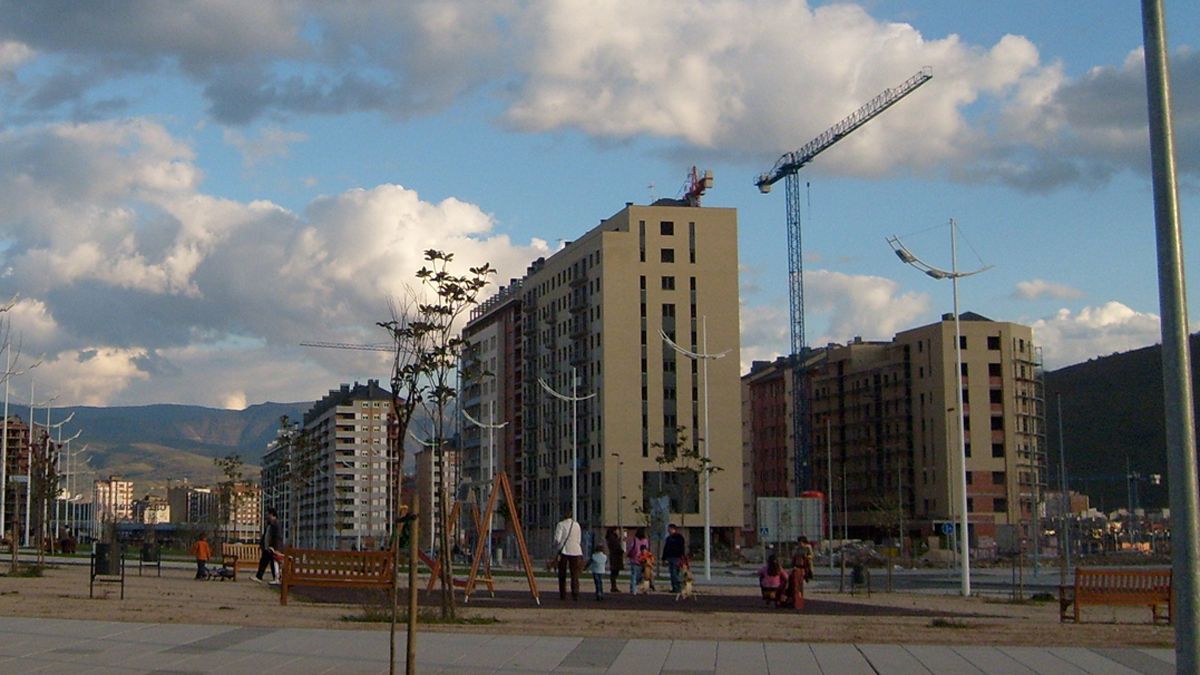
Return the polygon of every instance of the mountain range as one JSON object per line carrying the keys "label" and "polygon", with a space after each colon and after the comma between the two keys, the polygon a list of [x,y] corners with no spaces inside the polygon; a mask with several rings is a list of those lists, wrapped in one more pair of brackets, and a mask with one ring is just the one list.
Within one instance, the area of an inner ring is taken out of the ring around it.
{"label": "mountain range", "polygon": [[[299,421],[312,403],[277,403],[267,402],[238,411],[187,405],[164,404],[124,407],[68,407],[51,409],[50,423],[55,424],[72,416],[63,427],[64,434],[82,430],[81,436],[70,448],[73,453],[87,444],[87,467],[79,472],[84,481],[115,475],[134,482],[135,494],[161,493],[168,481],[187,481],[196,485],[210,484],[225,478],[213,460],[236,452],[244,462],[243,471],[247,478],[256,477],[267,445],[275,437],[282,415]],[[43,410],[36,410],[38,421],[44,423]]]}

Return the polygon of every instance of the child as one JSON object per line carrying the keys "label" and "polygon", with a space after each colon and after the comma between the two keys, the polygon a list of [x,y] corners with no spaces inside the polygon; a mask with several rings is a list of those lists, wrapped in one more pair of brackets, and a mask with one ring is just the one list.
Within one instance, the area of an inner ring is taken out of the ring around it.
{"label": "child", "polygon": [[654,574],[655,557],[651,551],[648,545],[642,545],[638,558],[638,562],[641,568],[640,572],[639,593],[647,593],[648,591],[655,590],[653,578]]}
{"label": "child", "polygon": [[604,576],[608,559],[603,545],[596,545],[593,550],[588,567],[588,571],[592,574],[595,586],[595,599],[600,602],[603,598]]}
{"label": "child", "polygon": [[201,532],[197,540],[191,548],[191,552],[195,559],[197,566],[196,579],[207,579],[209,575],[207,568],[207,562],[211,556],[211,550],[205,532]]}
{"label": "child", "polygon": [[777,607],[803,609],[804,605],[803,589],[806,578],[806,571],[805,556],[803,551],[798,551],[793,555],[791,571],[783,570],[783,583],[780,588],[780,595],[777,600]]}

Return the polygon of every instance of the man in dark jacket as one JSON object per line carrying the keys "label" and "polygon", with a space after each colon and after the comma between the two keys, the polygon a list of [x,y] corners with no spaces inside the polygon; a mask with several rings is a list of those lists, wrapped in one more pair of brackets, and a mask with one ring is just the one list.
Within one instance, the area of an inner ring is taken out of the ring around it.
{"label": "man in dark jacket", "polygon": [[669,533],[664,541],[661,558],[668,564],[671,584],[671,593],[679,593],[682,589],[681,569],[686,553],[686,542],[682,534],[680,534],[676,525],[672,522],[668,527]]}
{"label": "man in dark jacket", "polygon": [[[275,508],[268,508],[266,522],[260,542],[261,555],[257,572],[254,579],[262,583],[266,569],[275,562],[276,552],[282,550],[282,539],[281,528]],[[273,583],[278,583],[280,579],[276,578]]]}

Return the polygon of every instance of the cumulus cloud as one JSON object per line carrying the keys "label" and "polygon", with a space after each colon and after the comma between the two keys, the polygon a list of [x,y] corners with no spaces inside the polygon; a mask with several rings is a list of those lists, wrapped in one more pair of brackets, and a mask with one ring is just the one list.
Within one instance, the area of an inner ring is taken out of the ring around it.
{"label": "cumulus cloud", "polygon": [[868,275],[853,275],[826,270],[816,270],[806,274],[805,283],[807,319],[820,317],[829,321],[825,334],[809,338],[809,344],[819,345],[831,342],[845,342],[856,337],[872,340],[889,340],[896,332],[915,325],[922,315],[928,314],[930,305],[929,294],[914,292],[899,293],[900,285],[891,279]]}
{"label": "cumulus cloud", "polygon": [[24,63],[34,56],[33,50],[26,45],[19,42],[9,41],[0,41],[0,78],[9,77],[17,67]]}
{"label": "cumulus cloud", "polygon": [[[926,293],[900,292],[899,284],[892,280],[871,275],[853,275],[825,270],[812,270],[805,274],[805,315],[807,343],[814,346],[847,342],[857,337],[873,340],[888,340],[901,330],[914,326],[929,310],[929,297]],[[786,303],[765,305],[744,304],[741,308],[741,327],[742,368],[745,373],[754,360],[771,360],[790,351],[790,320]]]}
{"label": "cumulus cloud", "polygon": [[36,397],[41,400],[44,396],[57,397],[55,405],[105,405],[112,403],[112,396],[139,381],[147,381],[150,376],[138,367],[137,360],[146,354],[143,348],[84,347],[76,349],[68,349],[46,356],[36,370]]}
{"label": "cumulus cloud", "polygon": [[[583,3],[572,0],[391,2],[138,3],[100,8],[88,3],[28,3],[0,0],[0,74],[51,58],[55,67],[25,70],[27,83],[9,91],[9,101],[30,114],[60,110],[80,119],[125,102],[95,98],[110,80],[144,74],[182,75],[202,94],[215,121],[237,126],[292,116],[370,111],[401,119],[437,111],[482,88],[504,97],[503,123],[522,131],[579,130],[600,139],[660,138],[686,151],[761,162],[810,138],[924,66],[933,66],[935,78],[921,90],[841,142],[838,152],[822,159],[821,171],[868,176],[907,171],[940,171],[958,180],[1000,182],[1029,191],[1047,191],[1071,183],[1093,185],[1125,170],[1145,171],[1144,90],[1140,51],[1118,65],[1097,67],[1081,78],[1067,78],[1060,63],[1046,63],[1030,39],[1008,34],[992,44],[970,44],[957,35],[925,35],[914,25],[875,18],[866,3],[813,4],[794,0],[707,0],[694,11],[680,11],[678,4],[638,2]],[[1200,55],[1184,51],[1173,57],[1177,142],[1182,150],[1200,145]],[[1200,152],[1179,152],[1181,170],[1195,172]]]}
{"label": "cumulus cloud", "polygon": [[1139,348],[1159,342],[1161,337],[1159,319],[1156,314],[1139,312],[1117,301],[1110,301],[1096,307],[1086,307],[1073,314],[1069,309],[1061,309],[1052,316],[1036,320],[1031,323],[1037,343],[1043,346],[1043,355],[1047,369],[1056,369],[1094,357]]}
{"label": "cumulus cloud", "polygon": [[1084,292],[1067,285],[1048,281],[1041,279],[1034,279],[1027,281],[1018,282],[1012,295],[1013,299],[1030,300],[1035,300],[1043,298],[1062,299],[1072,299],[1082,297]]}
{"label": "cumulus cloud", "polygon": [[[0,196],[6,205],[6,247],[0,250],[0,295],[23,295],[11,312],[14,332],[25,335],[25,350],[49,353],[41,377],[53,377],[58,388],[84,402],[147,402],[165,394],[141,394],[137,387],[153,373],[166,391],[178,392],[175,400],[227,405],[270,397],[284,379],[269,374],[295,369],[296,354],[285,355],[277,349],[307,339],[362,340],[387,313],[387,299],[407,294],[426,249],[452,250],[463,267],[490,261],[503,278],[519,275],[529,260],[548,253],[545,241],[519,245],[494,232],[494,218],[475,205],[451,198],[429,203],[408,187],[388,184],[321,197],[299,214],[267,201],[244,203],[205,195],[188,147],[151,122],[133,120],[121,123],[61,125],[0,134]],[[239,363],[260,371],[261,391],[228,391],[215,377],[203,385],[188,380],[183,373],[216,373],[219,363]],[[314,390],[311,383],[296,390],[319,396]]]}
{"label": "cumulus cloud", "polygon": [[770,361],[789,350],[790,345],[789,332],[789,322],[786,306],[770,305],[749,305],[743,304],[740,309],[741,330],[740,335],[740,361],[741,373],[749,372],[753,361]]}

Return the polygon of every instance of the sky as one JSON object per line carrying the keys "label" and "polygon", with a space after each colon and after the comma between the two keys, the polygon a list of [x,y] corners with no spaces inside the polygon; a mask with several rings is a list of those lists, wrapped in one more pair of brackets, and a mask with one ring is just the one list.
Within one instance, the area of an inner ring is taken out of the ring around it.
{"label": "sky", "polygon": [[[463,266],[491,262],[503,283],[630,203],[680,195],[692,165],[715,174],[704,204],[738,209],[741,300],[740,322],[742,368],[789,350],[784,190],[760,195],[754,177],[880,93],[928,66],[933,80],[819,156],[801,172],[807,343],[888,338],[951,311],[951,287],[900,263],[885,241],[894,234],[927,263],[950,268],[949,221],[957,222],[959,269],[992,268],[960,282],[960,310],[1031,325],[1050,370],[1159,341],[1159,311],[1139,3],[1110,0],[1077,3],[880,0],[840,3],[787,0],[591,1],[207,1],[95,3],[0,1],[0,297],[14,299],[6,313],[16,359],[11,381],[15,399],[66,405],[194,404],[236,409],[264,401],[309,401],[344,382],[387,377],[386,354],[300,347],[302,341],[384,343],[390,300],[407,294],[425,249],[451,250]],[[1200,264],[1193,227],[1200,161],[1200,11],[1193,2],[1166,1],[1185,263],[1194,278]]]}

